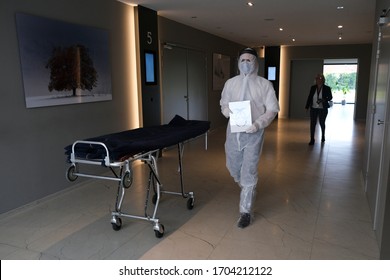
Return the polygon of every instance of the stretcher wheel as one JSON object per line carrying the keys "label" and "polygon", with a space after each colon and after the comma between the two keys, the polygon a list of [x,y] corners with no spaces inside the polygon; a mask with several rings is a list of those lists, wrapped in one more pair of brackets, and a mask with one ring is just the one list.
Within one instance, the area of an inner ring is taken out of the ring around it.
{"label": "stretcher wheel", "polygon": [[193,199],[192,197],[188,199],[187,202],[187,209],[192,210],[194,206],[194,197]]}
{"label": "stretcher wheel", "polygon": [[76,168],[75,165],[71,165],[67,170],[66,175],[67,180],[71,182],[75,181],[78,177],[79,176],[75,175]]}
{"label": "stretcher wheel", "polygon": [[128,171],[127,170],[124,174],[124,176],[122,178],[122,184],[124,188],[129,188],[132,184],[133,178],[132,174]]}
{"label": "stretcher wheel", "polygon": [[159,230],[154,230],[155,232],[155,236],[158,238],[162,238],[164,234],[164,226],[161,224],[159,224]]}
{"label": "stretcher wheel", "polygon": [[118,231],[120,230],[122,226],[122,222],[121,218],[118,217],[114,220],[116,220],[116,222],[112,222],[112,227],[114,231]]}

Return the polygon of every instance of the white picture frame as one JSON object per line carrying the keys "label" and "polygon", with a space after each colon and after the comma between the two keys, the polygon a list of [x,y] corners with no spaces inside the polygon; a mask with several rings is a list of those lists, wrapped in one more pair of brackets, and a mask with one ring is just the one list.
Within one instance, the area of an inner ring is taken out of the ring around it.
{"label": "white picture frame", "polygon": [[240,132],[244,132],[249,128],[250,128],[252,124],[252,120],[250,102],[249,100],[245,101],[229,102],[230,116],[230,124],[231,132],[234,133]]}

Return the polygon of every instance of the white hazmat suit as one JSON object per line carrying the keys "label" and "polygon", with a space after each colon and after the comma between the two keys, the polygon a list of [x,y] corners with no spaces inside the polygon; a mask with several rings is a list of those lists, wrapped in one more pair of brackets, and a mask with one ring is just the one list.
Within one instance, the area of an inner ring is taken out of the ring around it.
{"label": "white hazmat suit", "polygon": [[[241,216],[238,226],[242,228],[248,226],[253,215],[252,210],[252,205],[254,200],[258,178],[258,165],[263,143],[264,135],[264,130],[273,120],[279,111],[279,104],[272,83],[257,75],[258,69],[257,53],[252,48],[248,48],[241,51],[238,63],[240,74],[226,81],[222,93],[220,102],[222,114],[229,119],[231,112],[229,106],[229,102],[249,100],[251,108],[252,126],[244,132],[232,133],[229,122],[226,132],[225,152],[226,154],[226,165],[231,175],[241,188],[239,208]],[[243,215],[246,215],[246,221],[242,222]]]}

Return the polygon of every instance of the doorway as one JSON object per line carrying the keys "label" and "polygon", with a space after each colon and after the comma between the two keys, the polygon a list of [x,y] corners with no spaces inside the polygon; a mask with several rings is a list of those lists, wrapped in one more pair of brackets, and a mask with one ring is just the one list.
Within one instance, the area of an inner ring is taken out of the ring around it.
{"label": "doorway", "polygon": [[331,87],[333,98],[333,107],[329,111],[330,115],[341,116],[347,121],[352,121],[354,117],[356,94],[356,86],[358,63],[357,59],[351,58],[353,59],[324,59],[323,72],[327,85]]}
{"label": "doorway", "polygon": [[206,73],[207,65],[206,54],[201,51],[166,43],[162,46],[162,100],[163,122],[164,124],[168,123],[176,114],[186,119],[207,120],[208,105],[207,98],[207,77]]}
{"label": "doorway", "polygon": [[[354,58],[349,59],[327,59],[293,60],[291,66],[291,89],[289,113],[289,118],[307,118],[310,116],[303,109],[306,102],[310,87],[315,83],[314,79],[316,74],[323,73],[326,79],[326,84],[332,88],[333,101],[334,105],[329,111],[330,113],[335,110],[342,110],[348,113],[348,118],[354,119],[356,92],[356,84],[358,64],[358,60]],[[342,108],[343,100],[345,100],[345,103],[348,109]]]}
{"label": "doorway", "polygon": [[324,60],[323,73],[326,79],[326,84],[332,88],[333,102],[336,104],[355,104],[356,94],[357,67],[357,59],[327,59]]}

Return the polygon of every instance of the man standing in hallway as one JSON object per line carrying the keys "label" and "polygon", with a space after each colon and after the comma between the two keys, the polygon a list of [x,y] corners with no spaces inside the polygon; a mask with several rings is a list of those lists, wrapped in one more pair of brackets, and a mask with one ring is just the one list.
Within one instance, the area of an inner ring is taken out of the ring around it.
{"label": "man standing in hallway", "polygon": [[231,118],[233,113],[229,107],[229,103],[240,101],[249,101],[250,105],[251,117],[253,121],[244,132],[232,132],[230,119],[226,132],[225,152],[226,154],[226,165],[231,175],[235,181],[241,188],[239,205],[240,217],[238,223],[238,227],[243,228],[247,227],[251,222],[253,218],[253,206],[258,178],[258,165],[261,153],[264,137],[264,130],[273,120],[279,111],[279,106],[272,83],[258,75],[258,67],[257,52],[251,48],[241,49],[238,64],[240,74],[226,81],[222,94],[220,102],[222,114],[227,118]]}
{"label": "man standing in hallway", "polygon": [[325,78],[322,74],[318,74],[315,79],[316,84],[311,87],[307,101],[305,106],[306,110],[310,110],[310,140],[309,145],[314,145],[315,141],[315,130],[317,122],[317,119],[319,119],[322,135],[321,142],[325,142],[325,121],[328,114],[329,102],[333,98],[330,86],[325,85]]}

